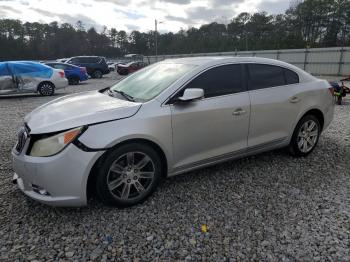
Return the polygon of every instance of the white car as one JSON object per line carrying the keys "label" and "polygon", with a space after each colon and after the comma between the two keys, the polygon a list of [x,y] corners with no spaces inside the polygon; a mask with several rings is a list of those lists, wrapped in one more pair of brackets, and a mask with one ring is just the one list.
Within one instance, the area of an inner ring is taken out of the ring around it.
{"label": "white car", "polygon": [[25,93],[38,93],[44,96],[48,96],[53,95],[56,89],[64,88],[68,86],[68,81],[63,70],[54,69],[50,67],[40,63],[27,61],[15,61],[11,62],[0,62],[0,95],[16,94]]}
{"label": "white car", "polygon": [[60,59],[56,59],[56,62],[65,63],[71,58],[62,58]]}
{"label": "white car", "polygon": [[18,142],[12,152],[13,158],[14,180],[26,195],[41,202],[52,205],[69,206],[85,205],[89,195],[95,195],[106,204],[125,207],[142,202],[156,189],[161,179],[221,162],[278,148],[287,147],[293,156],[304,157],[314,150],[321,134],[333,120],[334,102],[330,85],[327,81],[318,79],[295,66],[279,61],[260,58],[228,57],[205,57],[168,60],[154,64],[138,71],[109,88],[62,97],[38,108],[25,117],[25,123],[18,133]]}

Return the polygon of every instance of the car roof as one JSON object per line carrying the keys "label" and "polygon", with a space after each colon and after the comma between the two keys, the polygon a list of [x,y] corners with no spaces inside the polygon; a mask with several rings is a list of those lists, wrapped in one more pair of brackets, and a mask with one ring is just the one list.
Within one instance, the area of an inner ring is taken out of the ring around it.
{"label": "car roof", "polygon": [[212,66],[228,63],[259,63],[263,64],[274,65],[284,67],[292,70],[296,72],[300,75],[304,75],[305,77],[310,79],[313,78],[311,75],[299,68],[291,64],[278,60],[266,58],[258,57],[223,56],[205,56],[201,57],[192,57],[180,58],[166,59],[160,63],[172,63],[191,64],[199,66],[207,67]]}
{"label": "car roof", "polygon": [[48,65],[48,64],[63,65],[67,66],[76,67],[78,68],[80,66],[78,66],[71,64],[60,62],[46,62],[48,63],[44,63]]}
{"label": "car roof", "polygon": [[129,62],[125,64],[124,65],[128,66],[135,63],[138,63],[138,61],[131,61],[133,62]]}
{"label": "car roof", "polygon": [[188,64],[203,65],[218,62],[216,63],[228,62],[232,62],[236,63],[243,62],[267,63],[270,64],[270,63],[275,64],[276,62],[279,63],[283,64],[284,62],[277,60],[259,57],[247,57],[227,56],[205,56],[201,57],[192,57],[180,58],[170,59],[164,60],[165,64],[167,62],[173,63],[177,62],[178,63]]}
{"label": "car roof", "polygon": [[189,64],[196,65],[202,69],[225,64],[234,63],[254,63],[271,65],[283,67],[293,71],[299,75],[300,82],[306,82],[315,80],[315,77],[303,70],[298,67],[288,63],[278,60],[266,58],[258,57],[222,56],[203,56],[201,57],[192,57],[169,59],[165,60],[159,63],[170,63]]}
{"label": "car roof", "polygon": [[75,56],[68,59],[77,58],[105,58],[102,56]]}
{"label": "car roof", "polygon": [[17,64],[26,64],[30,65],[37,64],[41,64],[43,63],[32,61],[21,60],[17,61],[6,61],[2,63]]}
{"label": "car roof", "polygon": [[17,66],[31,66],[38,67],[43,66],[41,67],[46,67],[50,68],[49,66],[43,63],[32,61],[28,61],[25,60],[21,61],[10,61],[0,62],[0,64],[19,65]]}

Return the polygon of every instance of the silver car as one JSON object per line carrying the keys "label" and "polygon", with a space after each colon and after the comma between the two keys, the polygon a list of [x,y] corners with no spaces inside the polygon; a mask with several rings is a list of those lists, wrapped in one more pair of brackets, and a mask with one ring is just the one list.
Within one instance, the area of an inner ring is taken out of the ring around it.
{"label": "silver car", "polygon": [[296,67],[284,62],[261,58],[199,57],[163,61],[143,69],[119,82],[109,89],[75,94],[59,98],[36,109],[25,117],[25,124],[18,132],[18,142],[13,150],[14,181],[26,195],[43,203],[61,206],[84,206],[90,196],[97,196],[103,203],[121,207],[130,206],[144,201],[157,187],[161,179],[217,163],[274,149],[286,147],[293,156],[307,156],[315,147],[321,134],[333,119],[334,104],[329,83],[316,78]]}
{"label": "silver car", "polygon": [[0,95],[4,95],[26,93],[38,93],[44,96],[49,96],[54,94],[55,90],[62,88],[68,87],[68,81],[63,70],[53,69],[43,64],[35,62],[27,61],[10,61],[8,62],[0,62]]}

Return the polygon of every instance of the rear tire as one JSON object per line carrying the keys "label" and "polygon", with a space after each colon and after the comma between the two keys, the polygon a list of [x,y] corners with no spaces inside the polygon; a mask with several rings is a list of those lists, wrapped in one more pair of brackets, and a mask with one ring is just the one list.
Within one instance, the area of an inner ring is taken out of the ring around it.
{"label": "rear tire", "polygon": [[103,75],[101,71],[99,70],[97,70],[93,72],[92,77],[98,79],[102,78]]}
{"label": "rear tire", "polygon": [[156,189],[161,179],[162,166],[160,157],[154,149],[148,145],[137,143],[131,143],[119,147],[110,152],[101,162],[101,168],[98,170],[96,184],[96,189],[97,195],[104,204],[120,207],[128,207],[145,201]]}
{"label": "rear tire", "polygon": [[71,77],[67,80],[69,81],[69,85],[78,85],[80,80],[78,77]]}
{"label": "rear tire", "polygon": [[40,85],[38,87],[38,92],[41,94],[39,95],[46,96],[50,96],[54,95],[55,90],[55,86],[50,82],[42,82],[44,83],[40,83]]}
{"label": "rear tire", "polygon": [[288,148],[292,156],[298,157],[302,157],[306,156],[312,152],[316,146],[318,142],[321,131],[321,126],[317,118],[313,115],[306,115],[299,121],[293,133],[292,138],[290,144]]}

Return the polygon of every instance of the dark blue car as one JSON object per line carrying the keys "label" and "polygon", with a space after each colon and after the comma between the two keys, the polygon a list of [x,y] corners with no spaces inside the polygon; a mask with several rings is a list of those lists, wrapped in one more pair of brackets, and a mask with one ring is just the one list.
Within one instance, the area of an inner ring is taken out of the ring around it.
{"label": "dark blue car", "polygon": [[79,82],[88,80],[89,76],[88,75],[85,67],[81,67],[69,64],[56,62],[49,62],[45,64],[56,69],[60,69],[64,70],[66,78],[68,79],[70,85],[75,85],[79,84]]}

